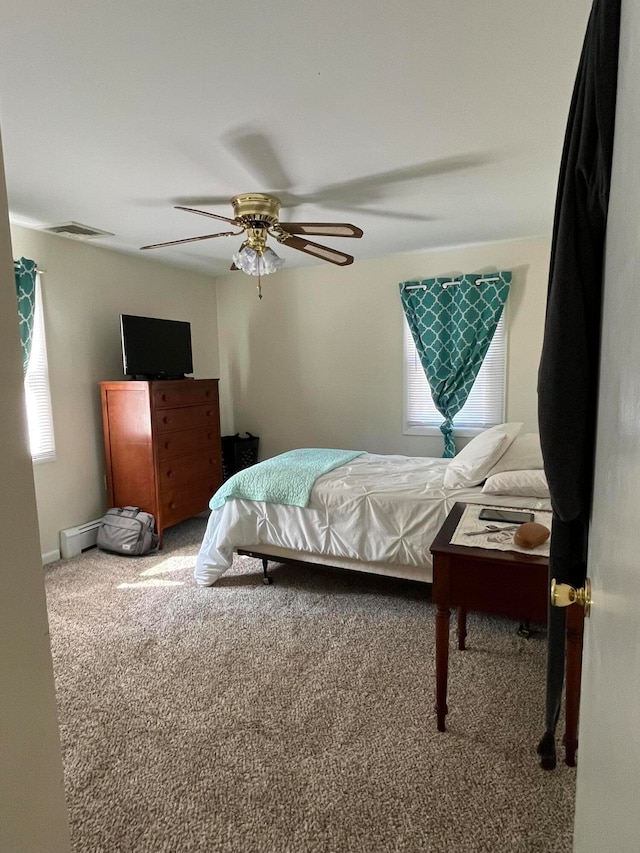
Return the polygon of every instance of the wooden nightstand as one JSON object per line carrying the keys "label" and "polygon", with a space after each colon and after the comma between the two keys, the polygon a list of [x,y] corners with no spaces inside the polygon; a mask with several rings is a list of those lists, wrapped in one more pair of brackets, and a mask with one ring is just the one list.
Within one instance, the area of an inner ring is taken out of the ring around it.
{"label": "wooden nightstand", "polygon": [[[455,545],[449,543],[465,510],[465,503],[456,503],[430,547],[433,558],[433,602],[436,606],[436,709],[438,731],[446,731],[450,614],[451,607],[458,607],[458,648],[465,650],[466,610],[482,611],[518,620],[546,623],[550,591],[547,557],[521,553]],[[567,614],[566,709],[565,762],[574,767],[577,739],[584,612],[581,607],[569,607]]]}

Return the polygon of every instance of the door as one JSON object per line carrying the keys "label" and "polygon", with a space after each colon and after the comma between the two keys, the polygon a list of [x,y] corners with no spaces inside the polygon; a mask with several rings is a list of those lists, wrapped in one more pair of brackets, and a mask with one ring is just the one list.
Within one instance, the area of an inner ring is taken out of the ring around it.
{"label": "door", "polygon": [[640,38],[640,3],[623,0],[622,7],[616,124],[606,252],[600,387],[593,520],[590,538],[589,565],[593,602],[590,619],[585,620],[583,677],[581,701],[574,845],[574,853],[636,853],[640,848],[640,204],[640,107],[637,84],[640,74]]}

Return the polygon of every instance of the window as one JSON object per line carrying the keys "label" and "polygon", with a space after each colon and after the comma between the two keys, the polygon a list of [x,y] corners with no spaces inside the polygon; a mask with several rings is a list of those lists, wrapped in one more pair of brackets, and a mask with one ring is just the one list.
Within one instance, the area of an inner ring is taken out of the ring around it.
{"label": "window", "polygon": [[31,453],[34,462],[46,461],[55,459],[55,446],[50,395],[42,296],[39,274],[36,281],[34,323],[32,337],[32,347],[24,383]]}
{"label": "window", "polygon": [[[472,435],[481,430],[504,421],[506,370],[506,309],[502,314],[484,361],[466,403],[454,419],[456,435]],[[434,405],[429,386],[407,323],[404,318],[404,434],[439,435],[439,427],[444,419]]]}

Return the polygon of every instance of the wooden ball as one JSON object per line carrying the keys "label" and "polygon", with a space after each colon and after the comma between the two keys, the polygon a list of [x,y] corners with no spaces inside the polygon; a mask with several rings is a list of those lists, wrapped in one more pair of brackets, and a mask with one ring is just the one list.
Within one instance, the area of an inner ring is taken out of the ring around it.
{"label": "wooden ball", "polygon": [[539,523],[533,522],[527,522],[520,525],[514,533],[514,543],[519,546],[524,548],[531,549],[539,546],[546,542],[550,535],[550,530],[545,526]]}

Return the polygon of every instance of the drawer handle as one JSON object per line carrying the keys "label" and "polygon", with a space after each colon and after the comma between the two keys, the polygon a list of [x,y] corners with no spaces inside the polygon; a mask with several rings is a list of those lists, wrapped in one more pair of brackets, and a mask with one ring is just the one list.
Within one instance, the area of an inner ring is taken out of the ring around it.
{"label": "drawer handle", "polygon": [[173,476],[173,472],[170,468],[166,473],[166,477],[169,478],[170,478]]}
{"label": "drawer handle", "polygon": [[161,396],[161,400],[164,402],[166,402],[167,398],[167,396],[164,392]]}
{"label": "drawer handle", "polygon": [[165,441],[164,445],[164,449],[169,449],[170,445],[170,443],[169,441]]}
{"label": "drawer handle", "polygon": [[168,506],[169,506],[169,509],[174,509],[176,505],[174,501],[171,501]]}
{"label": "drawer handle", "polygon": [[164,424],[168,424],[169,423],[169,419],[168,416],[165,415],[163,418],[163,422]]}

